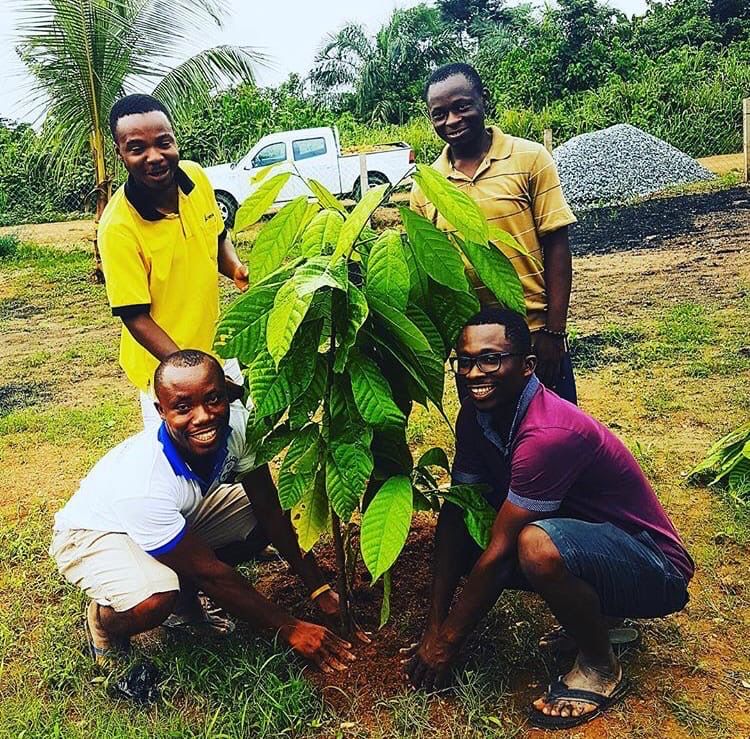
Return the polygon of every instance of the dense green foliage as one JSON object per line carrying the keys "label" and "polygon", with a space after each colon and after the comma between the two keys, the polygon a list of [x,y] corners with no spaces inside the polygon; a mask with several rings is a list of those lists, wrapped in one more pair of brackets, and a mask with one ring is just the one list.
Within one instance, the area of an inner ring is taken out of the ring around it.
{"label": "dense green foliage", "polygon": [[[248,261],[254,284],[226,310],[217,327],[216,349],[222,357],[237,357],[244,366],[254,417],[247,436],[255,451],[257,466],[286,451],[277,479],[281,507],[291,510],[302,547],[309,550],[324,531],[331,529],[340,554],[339,591],[346,603],[345,557],[340,522],[347,527],[355,512],[361,512],[361,553],[374,581],[389,571],[407,539],[413,508],[428,510],[437,506],[437,495],[462,506],[470,533],[485,546],[495,513],[471,485],[439,488],[430,468],[449,469],[446,453],[435,447],[414,464],[405,431],[413,403],[432,404],[443,414],[445,362],[465,321],[480,307],[467,279],[461,252],[502,304],[526,314],[521,283],[508,258],[488,244],[491,229],[475,202],[431,168],[420,164],[414,176],[423,191],[457,232],[449,235],[409,209],[401,209],[405,233],[389,229],[378,235],[367,226],[370,216],[387,195],[387,184],[369,190],[349,215],[332,195],[314,180],[309,183],[318,198],[311,204],[304,195],[288,203],[265,225],[256,238]],[[289,172],[264,177],[238,211],[234,228],[240,232],[258,220],[290,177]]]}
{"label": "dense green foliage", "polygon": [[744,506],[750,505],[750,423],[746,423],[719,440],[709,451],[707,457],[695,468],[690,473],[694,479],[702,478],[710,473],[713,478],[710,484],[715,485],[721,484],[725,485],[732,499]]}
{"label": "dense green foliage", "polygon": [[[219,92],[210,99],[197,95],[190,106],[181,106],[177,129],[183,155],[207,165],[239,159],[260,136],[278,130],[337,124],[345,147],[404,140],[414,148],[418,162],[432,162],[442,147],[424,114],[423,89],[425,78],[438,64],[461,59],[474,63],[488,88],[490,120],[509,133],[541,141],[543,129],[552,127],[556,143],[585,132],[624,122],[634,124],[696,157],[741,151],[741,100],[750,94],[750,5],[743,0],[652,0],[643,16],[628,17],[596,0],[564,0],[538,8],[529,3],[511,6],[502,0],[436,0],[433,7],[422,5],[396,12],[372,38],[357,24],[348,24],[325,39],[307,80],[293,76],[274,90],[245,85]],[[41,163],[50,161],[52,148],[20,146],[39,155],[18,158],[18,137],[35,137],[31,131],[0,124],[0,220],[7,222],[33,216],[42,219],[61,209],[78,210],[81,198],[94,187],[79,164],[75,173],[53,183]]]}

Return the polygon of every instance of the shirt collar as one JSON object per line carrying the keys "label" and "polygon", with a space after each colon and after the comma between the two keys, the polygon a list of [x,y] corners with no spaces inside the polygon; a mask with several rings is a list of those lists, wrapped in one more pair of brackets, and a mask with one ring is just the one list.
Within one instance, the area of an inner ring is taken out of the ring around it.
{"label": "shirt collar", "polygon": [[225,431],[221,445],[215,454],[214,462],[209,480],[204,480],[193,471],[181,455],[167,429],[163,421],[159,428],[157,437],[163,448],[164,453],[175,475],[183,477],[189,481],[195,481],[199,486],[204,496],[220,474],[228,453],[228,440],[230,433],[229,426]]}
{"label": "shirt collar", "polygon": [[[124,187],[125,196],[130,203],[144,220],[151,221],[156,221],[167,217],[154,208],[151,194],[148,189],[136,183],[132,175],[129,175]],[[196,185],[179,165],[175,173],[175,179],[179,188],[185,195],[189,195]]]}
{"label": "shirt collar", "polygon": [[[488,127],[492,138],[490,148],[486,158],[488,162],[505,159],[509,158],[512,154],[513,140],[511,136],[504,134],[502,130],[496,126]],[[453,175],[463,177],[465,176],[455,170],[450,156],[450,146],[446,144],[443,149],[440,155],[433,165],[434,168],[446,177]]]}
{"label": "shirt collar", "polygon": [[477,420],[485,436],[500,450],[503,455],[507,456],[511,448],[519,427],[525,416],[530,404],[540,385],[539,381],[535,374],[532,374],[519,398],[510,431],[507,445],[503,443],[501,436],[492,425],[492,413],[476,411]]}

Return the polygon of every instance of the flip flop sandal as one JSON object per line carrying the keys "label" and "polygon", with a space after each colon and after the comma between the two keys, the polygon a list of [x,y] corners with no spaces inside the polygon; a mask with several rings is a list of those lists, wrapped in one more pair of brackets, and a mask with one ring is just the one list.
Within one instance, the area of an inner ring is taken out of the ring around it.
{"label": "flip flop sandal", "polygon": [[95,645],[89,624],[86,618],[84,624],[88,653],[95,664],[108,669],[114,666],[120,660],[124,657],[129,657],[132,651],[132,647],[129,640],[124,640],[115,644],[112,648],[106,649],[98,647]]}
{"label": "flip flop sandal", "polygon": [[624,675],[610,696],[605,696],[592,691],[570,688],[564,683],[562,674],[557,680],[549,685],[545,697],[545,702],[553,702],[561,700],[566,700],[584,702],[597,706],[594,710],[580,716],[570,716],[566,717],[547,715],[532,706],[529,710],[529,721],[532,726],[548,730],[567,729],[575,727],[591,721],[604,713],[610,706],[623,699],[630,689],[630,685]]}

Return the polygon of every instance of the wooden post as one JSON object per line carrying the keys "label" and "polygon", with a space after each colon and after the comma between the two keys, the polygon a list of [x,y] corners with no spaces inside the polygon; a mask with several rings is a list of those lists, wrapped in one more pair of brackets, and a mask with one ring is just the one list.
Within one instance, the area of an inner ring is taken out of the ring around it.
{"label": "wooden post", "polygon": [[543,143],[545,148],[551,153],[553,148],[553,133],[551,128],[545,128],[544,131],[544,136]]}
{"label": "wooden post", "polygon": [[745,98],[743,101],[743,126],[744,158],[744,182],[750,182],[750,98]]}
{"label": "wooden post", "polygon": [[368,184],[367,161],[366,154],[362,152],[359,156],[360,174],[360,197],[363,197],[369,188]]}

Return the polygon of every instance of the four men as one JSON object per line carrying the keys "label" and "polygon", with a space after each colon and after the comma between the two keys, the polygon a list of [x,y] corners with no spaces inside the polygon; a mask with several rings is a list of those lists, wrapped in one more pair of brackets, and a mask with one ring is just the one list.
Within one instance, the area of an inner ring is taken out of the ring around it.
{"label": "four men", "polygon": [[[532,706],[531,723],[548,728],[570,727],[591,719],[625,694],[628,684],[608,639],[611,619],[658,617],[683,608],[694,565],[635,459],[611,432],[576,407],[576,390],[565,335],[571,283],[571,259],[566,228],[576,220],[564,199],[554,163],[543,147],[486,126],[482,82],[471,66],[456,63],[437,69],[425,86],[429,116],[446,147],[434,166],[478,202],[491,224],[513,234],[530,255],[507,251],[525,289],[529,325],[517,314],[496,307],[489,291],[474,279],[483,310],[464,327],[452,362],[464,401],[457,422],[457,448],[452,473],[454,483],[484,483],[497,513],[489,546],[482,552],[472,541],[458,507],[445,502],[437,522],[430,603],[424,635],[407,660],[406,673],[413,687],[438,688],[444,685],[464,641],[506,588],[528,590],[540,594],[579,653],[573,666]],[[114,106],[109,120],[118,153],[129,174],[127,183],[113,197],[100,222],[100,246],[112,312],[123,320],[120,361],[128,377],[140,389],[145,430],[119,445],[100,460],[56,518],[51,552],[62,574],[91,598],[85,621],[92,654],[100,662],[128,649],[130,637],[176,617],[182,624],[207,621],[196,597],[199,589],[232,614],[282,639],[325,671],[343,670],[352,658],[351,646],[324,627],[298,620],[262,596],[233,568],[272,542],[304,584],[325,619],[337,613],[338,597],[323,578],[312,555],[302,556],[288,515],[283,513],[267,466],[251,471],[253,458],[245,452],[246,409],[239,401],[242,380],[235,365],[223,368],[210,352],[218,309],[217,272],[232,279],[240,290],[247,289],[248,275],[225,229],[208,180],[198,164],[181,161],[167,110],[150,95],[124,97]],[[441,228],[450,228],[415,185],[411,206]],[[453,603],[461,577],[467,582]]]}

